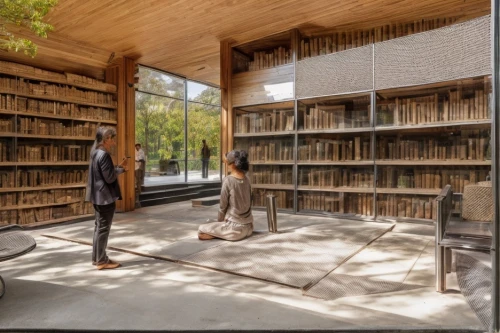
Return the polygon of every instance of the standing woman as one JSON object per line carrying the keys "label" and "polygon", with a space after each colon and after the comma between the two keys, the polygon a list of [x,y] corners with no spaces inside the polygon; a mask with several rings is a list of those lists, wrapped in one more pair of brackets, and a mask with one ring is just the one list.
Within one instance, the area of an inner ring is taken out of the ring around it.
{"label": "standing woman", "polygon": [[218,222],[207,223],[200,226],[198,232],[198,239],[203,240],[218,238],[233,241],[241,240],[252,235],[253,231],[253,217],[251,207],[251,187],[249,179],[245,175],[249,169],[248,154],[242,150],[234,150],[226,154],[225,161],[227,164],[230,173],[223,181],[220,198],[220,207],[218,215]]}
{"label": "standing woman", "polygon": [[93,241],[92,261],[93,265],[96,265],[98,270],[118,268],[120,264],[108,258],[106,251],[107,244],[116,205],[114,201],[122,199],[121,193],[117,178],[118,175],[128,170],[126,158],[120,165],[115,167],[109,152],[116,144],[115,142],[116,132],[113,128],[98,127],[94,144],[91,150],[90,157],[88,180],[86,191],[86,201],[92,202],[95,210],[95,225]]}

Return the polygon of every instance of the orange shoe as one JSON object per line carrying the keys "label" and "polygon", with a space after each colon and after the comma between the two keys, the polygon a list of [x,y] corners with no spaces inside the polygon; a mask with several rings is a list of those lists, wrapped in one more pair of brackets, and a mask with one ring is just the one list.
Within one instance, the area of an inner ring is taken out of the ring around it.
{"label": "orange shoe", "polygon": [[198,236],[199,240],[207,240],[214,239],[215,237],[208,234],[202,233],[198,233]]}
{"label": "orange shoe", "polygon": [[108,262],[102,264],[98,264],[97,267],[98,270],[109,269],[113,269],[117,268],[121,266],[121,264],[110,259],[109,258]]}

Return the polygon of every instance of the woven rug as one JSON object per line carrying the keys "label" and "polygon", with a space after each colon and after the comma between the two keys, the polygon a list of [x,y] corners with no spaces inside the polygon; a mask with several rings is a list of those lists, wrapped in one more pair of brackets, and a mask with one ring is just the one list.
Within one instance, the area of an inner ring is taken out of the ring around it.
{"label": "woven rug", "polygon": [[393,224],[350,221],[347,224],[344,220],[342,223],[336,222],[289,230],[281,233],[254,236],[239,242],[232,243],[228,242],[184,258],[180,261],[242,275],[302,288],[314,284],[339,265],[361,250],[368,244],[393,228]]}

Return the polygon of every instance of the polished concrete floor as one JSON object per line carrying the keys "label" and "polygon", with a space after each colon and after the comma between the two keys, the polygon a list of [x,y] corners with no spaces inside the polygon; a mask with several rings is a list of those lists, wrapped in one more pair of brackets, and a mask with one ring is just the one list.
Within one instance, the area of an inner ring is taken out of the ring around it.
{"label": "polished concrete floor", "polygon": [[[36,238],[38,245],[33,252],[13,260],[0,263],[0,273],[7,284],[7,293],[0,301],[0,330],[10,331],[14,329],[153,330],[377,330],[485,330],[459,291],[454,272],[448,275],[449,290],[443,295],[434,291],[434,226],[396,222],[395,228],[356,253],[327,276],[337,281],[364,279],[411,285],[410,289],[400,290],[382,289],[374,294],[350,291],[343,297],[309,295],[304,290],[259,279],[248,277],[182,262],[182,258],[226,243],[220,240],[202,241],[197,240],[197,227],[209,218],[216,218],[217,206],[192,208],[190,202],[142,208],[133,212],[117,214],[112,228],[109,245],[109,256],[123,263],[122,267],[115,270],[99,271],[90,263],[93,220],[27,231]],[[299,230],[308,226],[330,223],[354,223],[330,218],[280,214],[278,220],[280,231]],[[254,211],[256,235],[262,236],[268,232],[265,212]],[[355,222],[361,231],[364,223]]]}

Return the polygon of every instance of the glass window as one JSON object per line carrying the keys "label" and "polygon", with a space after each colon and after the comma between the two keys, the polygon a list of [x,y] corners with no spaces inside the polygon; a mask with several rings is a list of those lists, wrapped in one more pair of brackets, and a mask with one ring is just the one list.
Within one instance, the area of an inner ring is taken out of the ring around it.
{"label": "glass window", "polygon": [[[220,162],[221,158],[220,151],[220,107],[197,103],[188,102],[188,137],[187,141],[188,165],[188,181],[207,181],[220,180]],[[205,140],[205,149],[204,147],[203,140]]]}
{"label": "glass window", "polygon": [[220,89],[199,83],[190,81],[187,81],[187,88],[188,100],[191,101],[203,103],[213,105],[220,105]]}
{"label": "glass window", "polygon": [[178,176],[176,179],[170,178],[170,181],[184,181],[184,109],[183,102],[175,99],[138,92],[136,94],[136,142],[141,144],[143,149],[147,156],[146,167],[146,177],[171,175]]}
{"label": "glass window", "polygon": [[137,86],[137,90],[141,92],[148,92],[154,94],[166,96],[174,98],[183,99],[184,97],[184,79],[145,67],[139,66],[139,82]]}

